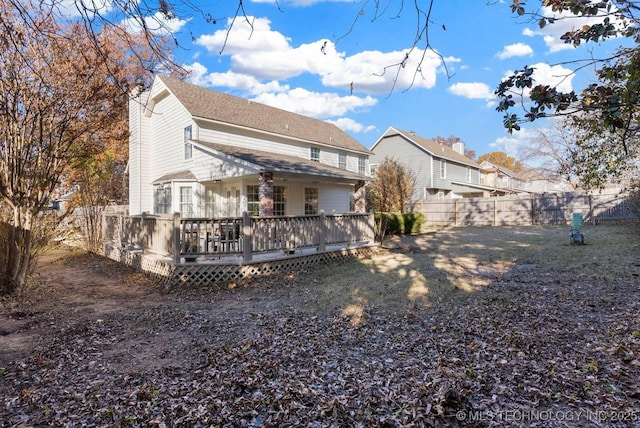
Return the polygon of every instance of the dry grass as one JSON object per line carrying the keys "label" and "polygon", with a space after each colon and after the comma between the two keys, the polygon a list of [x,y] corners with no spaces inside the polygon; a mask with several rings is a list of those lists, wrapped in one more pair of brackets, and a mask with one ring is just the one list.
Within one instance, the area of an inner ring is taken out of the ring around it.
{"label": "dry grass", "polygon": [[585,245],[570,244],[568,226],[499,227],[466,227],[435,229],[424,234],[404,237],[388,237],[378,255],[360,262],[322,267],[301,275],[297,284],[301,297],[298,307],[306,313],[323,313],[342,310],[351,311],[358,306],[393,312],[419,307],[428,307],[481,290],[499,278],[512,272],[528,268],[541,272],[551,270],[581,278],[613,280],[621,275],[628,275],[630,269],[639,270],[640,230],[635,224],[626,223],[617,225],[584,226]]}

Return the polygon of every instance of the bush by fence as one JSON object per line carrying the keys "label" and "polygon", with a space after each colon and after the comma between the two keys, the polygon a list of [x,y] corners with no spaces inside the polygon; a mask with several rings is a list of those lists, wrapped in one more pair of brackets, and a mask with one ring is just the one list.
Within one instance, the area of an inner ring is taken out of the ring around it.
{"label": "bush by fence", "polygon": [[595,224],[599,222],[614,220],[625,220],[637,218],[635,207],[631,202],[629,196],[617,193],[611,194],[557,193],[559,194],[540,194],[479,198],[448,199],[426,200],[412,204],[412,210],[425,216],[428,224],[437,225],[490,225],[494,226],[505,225],[560,224],[571,224],[572,212],[581,212],[585,222]]}
{"label": "bush by fence", "polygon": [[400,214],[390,213],[375,213],[375,222],[379,230],[378,237],[386,235],[419,233],[426,219],[422,213],[416,212],[411,213],[404,213]]}

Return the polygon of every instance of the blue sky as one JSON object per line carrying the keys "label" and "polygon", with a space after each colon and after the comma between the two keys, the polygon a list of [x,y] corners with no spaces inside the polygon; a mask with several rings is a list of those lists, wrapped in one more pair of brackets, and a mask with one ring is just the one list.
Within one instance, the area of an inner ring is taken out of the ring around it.
{"label": "blue sky", "polygon": [[[334,122],[369,148],[390,125],[412,132],[424,137],[457,136],[478,155],[501,150],[517,157],[519,146],[536,137],[535,128],[549,126],[549,121],[537,122],[510,136],[502,128],[502,114],[495,110],[494,89],[509,72],[527,65],[535,67],[538,82],[558,84],[564,89],[581,88],[595,78],[591,70],[571,75],[572,65],[565,62],[591,55],[593,49],[609,50],[616,45],[615,40],[607,46],[582,46],[576,49],[564,44],[559,37],[572,26],[583,25],[582,18],[559,22],[540,31],[536,23],[513,15],[507,2],[480,0],[436,0],[432,11],[428,42],[440,55],[424,50],[424,39],[411,52],[411,46],[417,30],[417,18],[411,2],[407,2],[397,19],[400,2],[391,0],[385,14],[375,18],[374,2],[303,0],[280,0],[244,1],[244,7],[252,28],[242,16],[238,16],[228,32],[238,2],[229,0],[222,2],[202,2],[200,7],[218,20],[213,26],[195,14],[187,19],[171,23],[181,46],[175,53],[175,60],[192,71],[193,83],[320,119]],[[404,69],[398,66],[409,52]],[[415,73],[424,54],[419,73]]]}

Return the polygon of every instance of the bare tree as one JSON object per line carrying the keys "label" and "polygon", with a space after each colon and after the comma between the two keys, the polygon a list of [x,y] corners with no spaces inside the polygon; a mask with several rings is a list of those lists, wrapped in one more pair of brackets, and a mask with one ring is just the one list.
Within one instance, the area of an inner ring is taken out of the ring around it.
{"label": "bare tree", "polygon": [[368,194],[371,198],[370,203],[374,210],[381,212],[404,212],[415,187],[416,179],[415,175],[406,165],[395,159],[386,157],[380,164],[376,170],[376,178],[370,185]]}
{"label": "bare tree", "polygon": [[[95,55],[94,43],[106,43],[101,39],[92,39],[79,24],[61,25],[45,11],[25,5],[18,11],[10,3],[0,2],[0,196],[11,212],[7,222],[6,251],[0,256],[0,293],[11,293],[25,283],[31,263],[33,231],[41,215],[48,207],[52,194],[58,189],[74,158],[81,157],[90,151],[94,140],[105,124],[113,123],[120,111],[113,109],[114,99],[123,96],[121,90],[126,87],[125,81],[114,78],[114,62],[106,64],[100,55]],[[26,13],[29,17],[28,26],[23,19]]]}

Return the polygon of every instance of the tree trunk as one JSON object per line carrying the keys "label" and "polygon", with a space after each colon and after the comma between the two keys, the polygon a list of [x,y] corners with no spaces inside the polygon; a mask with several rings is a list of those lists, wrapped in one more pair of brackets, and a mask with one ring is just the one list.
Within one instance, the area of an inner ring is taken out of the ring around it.
{"label": "tree trunk", "polygon": [[6,295],[12,294],[25,284],[29,270],[31,258],[31,231],[32,215],[27,212],[23,216],[19,208],[13,208],[13,224],[5,224],[6,235],[4,256],[2,263],[3,272],[0,273],[0,295]]}

